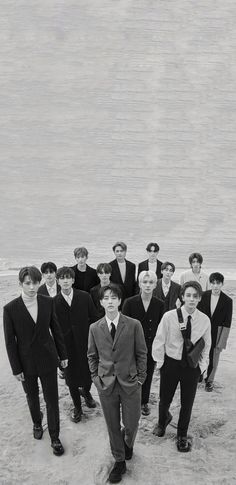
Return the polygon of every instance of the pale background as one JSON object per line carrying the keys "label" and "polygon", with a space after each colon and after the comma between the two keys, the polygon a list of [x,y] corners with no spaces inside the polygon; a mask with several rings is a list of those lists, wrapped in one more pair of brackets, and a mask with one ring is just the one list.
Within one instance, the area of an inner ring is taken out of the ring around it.
{"label": "pale background", "polygon": [[236,234],[235,217],[235,138],[236,8],[235,1],[130,1],[50,0],[44,1],[2,0],[0,24],[0,74],[1,174],[0,189],[1,253],[0,268],[4,269],[51,260],[60,263],[73,263],[73,247],[80,245],[88,246],[91,264],[112,259],[111,245],[118,239],[128,242],[128,258],[136,262],[144,259],[146,243],[153,240],[160,244],[160,260],[170,259],[179,267],[188,267],[188,254],[195,250],[203,252],[205,269],[234,271]]}

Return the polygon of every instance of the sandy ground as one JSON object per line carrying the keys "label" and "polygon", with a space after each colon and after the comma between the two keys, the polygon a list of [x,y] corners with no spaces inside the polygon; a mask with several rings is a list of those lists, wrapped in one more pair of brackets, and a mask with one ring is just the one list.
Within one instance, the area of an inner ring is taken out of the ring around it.
{"label": "sandy ground", "polygon": [[[236,365],[234,356],[236,352],[236,331],[234,319],[227,350],[222,354],[216,381],[216,387],[213,393],[206,393],[203,387],[200,383],[194,407],[189,433],[193,441],[192,452],[185,455],[177,452],[175,445],[176,426],[179,409],[179,398],[177,394],[172,405],[173,420],[164,438],[158,438],[151,434],[157,417],[158,378],[154,378],[151,397],[151,416],[141,418],[133,459],[127,465],[127,472],[122,481],[123,485],[158,485],[207,484],[229,485],[236,484],[236,411],[235,407],[236,385],[235,375]],[[32,426],[23,391],[20,385],[11,374],[4,346],[3,334],[1,332],[0,349],[1,377],[0,392],[1,432],[0,484],[5,485],[25,484],[30,485],[93,485],[102,485],[106,483],[107,476],[113,462],[110,452],[106,429],[95,388],[91,390],[98,403],[96,410],[90,410],[83,405],[84,414],[82,422],[77,424],[72,423],[69,418],[69,413],[72,406],[64,381],[59,380],[61,423],[61,438],[66,450],[63,457],[55,457],[52,453],[45,418],[45,406],[42,398],[42,408],[44,412],[43,422],[45,430],[43,439],[39,442],[32,438]],[[15,276],[0,278],[1,306],[19,294]],[[228,281],[225,286],[225,290],[231,297],[236,298],[236,281]]]}

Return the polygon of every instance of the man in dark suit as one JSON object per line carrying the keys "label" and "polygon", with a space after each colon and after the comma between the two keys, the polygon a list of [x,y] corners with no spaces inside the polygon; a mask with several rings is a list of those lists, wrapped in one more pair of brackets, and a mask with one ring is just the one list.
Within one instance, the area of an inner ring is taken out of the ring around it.
{"label": "man in dark suit", "polygon": [[116,242],[112,248],[116,258],[108,264],[110,264],[112,268],[111,281],[112,282],[119,285],[122,291],[122,302],[126,298],[133,296],[135,293],[136,288],[135,273],[135,264],[127,260],[126,259],[127,245],[123,242]]}
{"label": "man in dark suit", "polygon": [[42,414],[40,410],[38,379],[40,379],[47,410],[48,428],[54,455],[62,455],[65,451],[59,439],[59,415],[58,396],[57,375],[58,355],[61,360],[62,367],[67,367],[67,355],[61,330],[54,311],[52,298],[37,294],[41,279],[41,273],[35,266],[21,268],[19,275],[19,280],[22,291],[21,296],[8,303],[4,308],[4,330],[7,353],[13,374],[22,383],[26,396],[33,424],[33,435],[35,439],[41,439],[43,434],[42,421]]}
{"label": "man in dark suit", "polygon": [[40,286],[38,290],[38,294],[42,294],[43,295],[52,297],[56,296],[56,294],[60,292],[60,288],[56,280],[56,278],[57,266],[52,262],[44,262],[41,266],[41,272],[43,276],[45,283]]}
{"label": "man in dark suit", "polygon": [[222,289],[224,282],[224,276],[220,273],[216,272],[211,274],[209,278],[211,289],[204,292],[201,300],[197,308],[204,313],[210,318],[211,324],[211,333],[212,341],[209,364],[205,381],[205,390],[211,392],[214,387],[214,380],[220,357],[221,351],[226,348],[228,338],[231,325],[232,318],[233,304],[232,299],[223,292]]}
{"label": "man in dark suit", "polygon": [[[123,315],[118,311],[121,301],[121,291],[118,285],[111,284],[100,289],[101,303],[105,310],[105,317],[92,324],[89,331],[88,358],[92,379],[97,388],[108,430],[112,454],[115,459],[115,464],[109,475],[110,483],[119,483],[126,470],[126,461],[132,458],[134,441],[137,431],[141,408],[141,387],[146,377],[146,355],[147,351],[142,327],[139,321]],[[122,409],[122,420],[124,428],[121,432],[121,413]]]}
{"label": "man in dark suit", "polygon": [[[90,392],[92,382],[87,359],[88,335],[90,324],[97,320],[97,314],[90,295],[86,292],[72,288],[74,280],[74,273],[72,269],[68,267],[63,267],[57,270],[57,279],[61,288],[61,292],[54,298],[55,307],[58,320],[63,334],[68,355],[68,366],[65,372],[65,377],[74,405],[71,415],[71,420],[76,423],[80,421],[82,415],[80,391],[88,407],[93,408],[97,406]],[[82,387],[81,392],[78,387]]]}
{"label": "man in dark suit", "polygon": [[175,265],[172,263],[167,261],[161,264],[162,279],[158,279],[156,287],[154,290],[153,295],[160,299],[164,302],[164,312],[174,309],[181,306],[181,286],[175,282],[171,281],[171,279],[175,271]]}
{"label": "man in dark suit", "polygon": [[156,243],[151,242],[147,245],[146,250],[148,255],[148,259],[141,262],[138,266],[138,277],[141,271],[146,271],[150,270],[155,272],[158,280],[162,277],[161,268],[162,262],[157,259],[158,254],[160,249],[158,244]]}
{"label": "man in dark suit", "polygon": [[99,278],[100,282],[99,284],[93,287],[90,291],[91,296],[97,311],[98,319],[103,317],[105,315],[105,311],[100,302],[100,297],[99,293],[102,286],[106,286],[110,283],[110,279],[112,271],[110,264],[106,263],[99,263],[97,267],[97,274]]}
{"label": "man in dark suit", "polygon": [[142,414],[146,416],[150,414],[150,409],[148,405],[152,380],[155,364],[155,362],[152,357],[152,344],[156,334],[157,328],[162,317],[164,309],[164,303],[159,299],[153,296],[153,292],[155,288],[157,280],[156,274],[151,271],[142,271],[139,275],[140,294],[136,295],[125,300],[122,310],[123,314],[140,321],[143,329],[147,348],[148,349],[147,358],[147,376],[142,388],[142,395],[141,402]]}
{"label": "man in dark suit", "polygon": [[76,264],[72,268],[74,272],[74,279],[73,288],[85,291],[89,293],[92,287],[93,287],[99,283],[99,279],[95,269],[91,267],[87,264],[88,254],[88,250],[84,247],[77,247],[74,251],[75,261],[76,259]]}

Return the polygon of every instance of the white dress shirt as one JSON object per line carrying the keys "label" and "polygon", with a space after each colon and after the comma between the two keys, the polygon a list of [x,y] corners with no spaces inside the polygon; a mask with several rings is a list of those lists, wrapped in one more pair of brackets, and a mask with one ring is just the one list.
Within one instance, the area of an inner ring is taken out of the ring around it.
{"label": "white dress shirt", "polygon": [[164,282],[162,277],[161,283],[162,281],[162,288],[164,295],[164,296],[168,296],[167,295],[169,291],[171,282],[170,283],[170,280],[168,284],[165,284]]}
{"label": "white dress shirt", "polygon": [[120,313],[118,312],[117,316],[113,319],[115,320],[110,320],[107,315],[105,315],[105,319],[106,319],[109,331],[110,333],[111,331],[111,323],[115,323],[114,324],[117,331],[117,326],[119,321]]}
{"label": "white dress shirt", "polygon": [[73,297],[73,288],[72,288],[70,293],[71,294],[67,295],[61,291],[61,293],[64,298],[68,304],[70,306],[71,306]]}
{"label": "white dress shirt", "polygon": [[[183,337],[181,333],[177,313],[175,309],[165,313],[162,318],[157,330],[156,336],[153,343],[152,352],[153,359],[157,362],[157,369],[160,369],[163,365],[165,354],[171,358],[181,361],[183,348]],[[210,319],[204,314],[197,309],[191,315],[191,341],[194,345],[202,336],[204,339],[205,345],[200,357],[199,364],[202,373],[208,368],[209,354],[211,343],[211,328]],[[189,315],[186,311],[184,306],[181,308],[183,316],[184,322],[187,326],[187,319]]]}
{"label": "white dress shirt", "polygon": [[201,286],[203,291],[210,289],[210,284],[208,275],[201,270],[200,273],[193,273],[192,269],[181,274],[180,279],[180,284],[182,285],[186,282],[193,281],[197,281]]}
{"label": "white dress shirt", "polygon": [[157,262],[156,261],[153,263],[152,264],[149,260],[148,262],[148,267],[149,271],[154,271],[152,272],[156,273],[157,266]]}
{"label": "white dress shirt", "polygon": [[212,292],[211,295],[210,304],[211,312],[211,316],[212,316],[214,312],[218,302],[219,298],[220,295],[214,295]]}
{"label": "white dress shirt", "polygon": [[50,296],[51,297],[52,297],[56,296],[57,292],[57,287],[56,280],[52,286],[48,286],[46,283],[46,286],[47,290]]}
{"label": "white dress shirt", "polygon": [[124,283],[126,275],[126,261],[125,261],[122,263],[118,262],[118,264],[121,276],[123,283]]}

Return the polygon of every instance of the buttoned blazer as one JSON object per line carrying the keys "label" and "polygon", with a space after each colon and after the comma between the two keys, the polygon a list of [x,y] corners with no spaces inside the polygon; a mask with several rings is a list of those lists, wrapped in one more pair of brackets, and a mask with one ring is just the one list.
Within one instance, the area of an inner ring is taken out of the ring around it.
{"label": "buttoned blazer", "polygon": [[169,291],[167,295],[167,302],[166,304],[166,300],[163,300],[162,291],[162,279],[157,280],[157,285],[153,293],[156,297],[164,301],[164,312],[171,310],[176,308],[176,302],[178,298],[179,298],[181,302],[181,287],[178,283],[171,281]]}
{"label": "buttoned blazer", "polygon": [[134,295],[136,291],[136,287],[135,272],[136,269],[135,264],[125,259],[126,263],[126,270],[125,281],[123,282],[117,260],[116,259],[108,263],[112,266],[111,282],[118,284],[121,287],[123,295],[123,300]]}
{"label": "buttoned blazer", "polygon": [[151,352],[152,346],[153,341],[155,337],[157,329],[164,312],[164,303],[159,299],[153,296],[151,299],[149,306],[146,312],[144,307],[142,301],[141,295],[139,294],[125,300],[122,309],[123,314],[135,319],[139,320],[142,326],[144,333],[146,344],[149,352]]}
{"label": "buttoned blazer", "polygon": [[232,309],[233,311],[232,299],[222,291],[221,292],[215,309],[213,315],[211,315],[211,290],[208,290],[203,293],[201,300],[198,305],[198,309],[207,315],[210,319],[211,323],[212,341],[212,345],[215,347],[216,341],[219,337],[219,327],[225,327],[229,329],[231,327],[232,317]]}
{"label": "buttoned blazer", "polygon": [[[138,275],[136,276],[139,276],[140,272],[144,271],[148,271],[149,269],[148,263],[149,261],[147,258],[147,260],[140,262],[138,266]],[[161,268],[162,264],[162,262],[157,259],[157,261],[156,274],[158,279],[162,278]]]}
{"label": "buttoned blazer", "polygon": [[58,355],[61,361],[67,358],[67,354],[62,333],[54,310],[53,298],[41,295],[37,295],[38,307],[38,314],[36,323],[34,322],[23,301],[21,296],[8,303],[4,308],[3,318],[6,347],[10,364],[14,375],[20,374],[22,371],[26,375],[43,375],[52,371],[58,366]]}
{"label": "buttoned blazer", "polygon": [[55,305],[56,314],[63,334],[68,355],[68,367],[66,370],[66,377],[69,385],[78,386],[84,386],[90,381],[90,375],[87,358],[88,336],[89,328],[90,324],[98,319],[97,313],[91,297],[87,292],[74,289],[72,301],[70,306],[61,293],[61,292],[53,298]]}
{"label": "buttoned blazer", "polygon": [[[41,294],[45,296],[50,296],[50,294],[48,292],[47,288],[46,283],[45,283],[41,285],[38,290],[38,294]],[[60,287],[58,283],[56,283],[56,287],[57,295],[60,291]]]}
{"label": "buttoned blazer", "polygon": [[145,380],[146,374],[147,350],[143,330],[141,324],[138,320],[130,318],[120,313],[120,315],[116,331],[114,341],[112,339],[105,317],[92,324],[89,331],[88,352],[88,361],[93,381],[99,392],[109,394],[112,392],[116,379],[127,394],[130,394],[138,388],[138,381],[142,384]]}
{"label": "buttoned blazer", "polygon": [[92,287],[93,287],[99,283],[100,281],[97,274],[96,270],[88,265],[86,265],[85,277],[84,282],[84,288],[80,288],[78,278],[78,274],[79,272],[76,264],[72,268],[75,274],[75,280],[73,286],[73,288],[88,292],[89,293]]}

